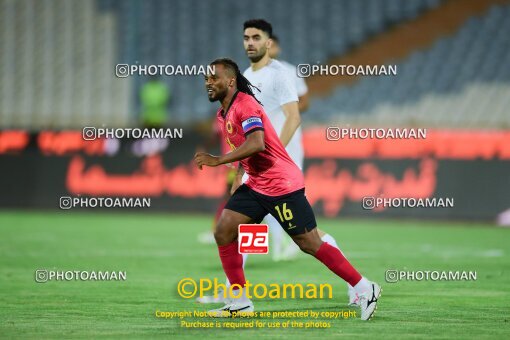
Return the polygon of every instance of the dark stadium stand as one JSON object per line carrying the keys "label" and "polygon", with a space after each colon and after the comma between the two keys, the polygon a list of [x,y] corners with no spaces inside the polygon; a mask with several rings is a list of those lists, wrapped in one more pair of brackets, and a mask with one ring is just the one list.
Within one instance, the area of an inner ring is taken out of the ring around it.
{"label": "dark stadium stand", "polygon": [[[421,13],[440,4],[441,0],[423,0],[417,1],[391,0],[384,4],[379,0],[344,1],[295,1],[291,0],[275,1],[265,0],[253,2],[250,12],[250,17],[239,15],[232,16],[233,11],[242,13],[245,5],[233,0],[213,2],[203,1],[169,1],[160,0],[140,2],[132,1],[98,0],[99,8],[103,10],[114,11],[119,18],[118,25],[119,44],[121,53],[118,58],[118,62],[148,64],[206,64],[213,58],[223,56],[231,57],[244,67],[249,65],[242,46],[242,24],[247,19],[261,17],[274,23],[274,31],[278,33],[284,47],[283,59],[296,64],[323,62],[332,56],[341,54],[381,31],[399,22],[413,19]],[[195,79],[169,76],[167,80],[172,91],[172,111],[175,119],[187,120],[205,118],[211,113],[208,102],[195,100],[202,90],[202,82]],[[144,80],[137,77],[135,89],[139,88]],[[289,7],[292,11],[292,16],[288,17]]]}
{"label": "dark stadium stand", "polygon": [[374,124],[400,122],[404,125],[412,125],[413,121],[440,126],[457,126],[462,116],[464,125],[479,124],[496,127],[510,124],[501,94],[508,90],[510,79],[510,43],[505,34],[510,28],[510,23],[507,19],[510,14],[510,6],[492,6],[489,11],[480,17],[472,17],[452,36],[438,39],[430,49],[416,51],[404,61],[398,64],[398,77],[366,77],[352,86],[340,86],[328,97],[317,99],[312,102],[310,115],[325,122],[333,120],[345,122],[354,120],[363,123],[370,122]]}
{"label": "dark stadium stand", "polygon": [[[262,0],[254,2],[250,8],[237,1],[179,1],[102,0],[78,2],[57,0],[50,2],[4,2],[0,4],[0,18],[9,29],[1,37],[0,82],[7,85],[0,92],[0,117],[5,127],[58,128],[82,127],[86,124],[117,126],[131,126],[139,124],[140,105],[138,94],[147,77],[115,78],[114,69],[118,63],[203,65],[218,57],[232,57],[244,68],[249,65],[242,44],[242,24],[247,19],[261,17],[273,22],[283,47],[282,59],[295,63],[325,64],[367,46],[377,38],[418,22],[434,13],[449,12],[457,21],[449,33],[436,34],[427,46],[411,48],[395,62],[398,66],[398,77],[364,77],[348,86],[334,83],[326,97],[320,97],[309,79],[312,96],[310,111],[305,115],[304,124],[327,123],[454,127],[461,126],[498,127],[510,126],[509,117],[506,113],[508,103],[510,45],[506,36],[509,26],[510,5],[489,5],[506,1],[492,0],[486,2],[425,0],[413,1],[397,0],[323,1]],[[202,77],[170,76],[164,78],[170,89],[170,121],[174,123],[193,123],[210,117],[213,108],[205,98]],[[461,11],[469,3],[484,8],[467,15]],[[434,22],[427,22],[425,28],[434,31]]]}

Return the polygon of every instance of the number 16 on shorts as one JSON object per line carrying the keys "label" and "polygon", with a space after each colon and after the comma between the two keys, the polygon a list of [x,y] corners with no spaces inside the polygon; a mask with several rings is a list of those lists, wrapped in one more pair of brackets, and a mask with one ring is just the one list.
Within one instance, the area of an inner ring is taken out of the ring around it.
{"label": "number 16 on shorts", "polygon": [[240,254],[267,254],[269,250],[268,229],[268,225],[264,224],[240,224],[238,228],[239,242],[238,242]]}

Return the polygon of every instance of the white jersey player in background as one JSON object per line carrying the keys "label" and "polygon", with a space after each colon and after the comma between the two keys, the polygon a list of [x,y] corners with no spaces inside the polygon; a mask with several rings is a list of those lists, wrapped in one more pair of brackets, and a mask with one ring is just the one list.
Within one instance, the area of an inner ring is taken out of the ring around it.
{"label": "white jersey player in background", "polygon": [[[289,78],[293,81],[298,97],[299,101],[298,105],[300,114],[301,113],[305,112],[309,106],[308,88],[304,79],[304,78],[298,76],[296,66],[288,62],[281,60],[277,60],[283,65],[287,72]],[[285,236],[282,228],[270,228],[273,232],[272,236],[273,244],[272,252],[275,248],[275,239],[283,245],[281,247],[285,246],[281,257],[284,259],[289,259],[297,255],[300,251],[298,246],[293,242],[291,242],[290,238]],[[281,49],[278,37],[274,33],[271,37],[272,43],[269,49],[269,57],[274,60],[279,58]],[[349,302],[349,307],[358,304],[358,298],[353,287],[347,284],[348,288]],[[338,248],[336,241],[332,236],[319,229],[319,234],[322,240]],[[298,166],[302,169],[303,167],[303,160],[302,155],[304,155],[304,151],[297,152],[294,156],[289,149],[288,147],[287,150]],[[270,218],[275,219],[270,215],[265,219],[269,220]],[[299,135],[301,135],[301,130],[299,127]],[[275,237],[275,234],[280,234]]]}
{"label": "white jersey player in background", "polygon": [[[257,41],[262,33],[258,28],[246,28],[245,33],[245,48],[252,65],[242,74],[261,91],[254,94],[262,104],[267,115],[291,158],[301,170],[303,169],[304,153],[302,142],[302,131],[300,125],[301,120],[298,104],[298,93],[296,87],[295,77],[291,75],[289,68],[279,61],[269,58],[268,49],[258,46]],[[271,235],[271,246],[270,250],[273,260],[277,261],[290,259],[299,253],[299,248],[288,238],[277,220],[272,215],[267,215],[264,220],[268,224]],[[242,182],[246,182],[248,176],[245,174]]]}
{"label": "white jersey player in background", "polygon": [[[281,228],[272,229],[272,254],[275,261],[292,259],[300,253],[299,247],[287,237],[285,237],[284,232]],[[303,113],[308,109],[309,105],[308,88],[303,77],[298,77],[296,66],[283,60],[278,60],[286,70],[288,76],[294,84],[298,98],[298,104],[299,114]],[[303,170],[304,154],[301,141],[300,143],[294,143],[291,147],[287,147],[287,150],[297,165]],[[274,60],[279,58],[281,50],[278,37],[272,33],[271,39],[272,43],[269,49],[269,57]],[[330,236],[319,230],[319,234],[324,242],[325,237],[329,243],[336,246],[336,241]],[[298,128],[291,142],[301,138],[301,128]],[[245,71],[245,77],[247,72],[250,68]],[[295,138],[296,134],[300,137]]]}
{"label": "white jersey player in background", "polygon": [[[287,151],[299,168],[303,170],[304,154],[302,139],[300,109],[304,110],[308,109],[308,89],[303,79],[298,77],[295,66],[272,58],[279,55],[279,47],[277,39],[273,40],[272,28],[270,24],[261,20],[250,20],[244,23],[244,47],[250,62],[250,66],[243,74],[253,85],[259,88],[260,92],[255,91],[255,95],[262,104],[271,122]],[[271,252],[274,260],[287,259],[297,254],[299,250],[286,234],[276,219],[271,215],[267,215],[265,219],[271,233]],[[334,238],[321,230],[318,230],[322,240],[337,248],[337,244]],[[357,295],[352,287],[348,285],[349,305],[356,305],[359,300]],[[272,44],[274,56],[270,56]],[[284,244],[288,245],[284,251]],[[299,104],[298,100],[303,100]],[[262,21],[262,25],[258,24]]]}
{"label": "white jersey player in background", "polygon": [[294,82],[298,97],[298,107],[301,114],[308,110],[309,104],[308,88],[304,78],[297,76],[297,70],[296,66],[286,61],[279,59],[279,57],[281,50],[279,39],[274,33],[271,38],[272,42],[271,46],[269,49],[269,57],[272,59],[276,59],[287,69],[288,75]]}

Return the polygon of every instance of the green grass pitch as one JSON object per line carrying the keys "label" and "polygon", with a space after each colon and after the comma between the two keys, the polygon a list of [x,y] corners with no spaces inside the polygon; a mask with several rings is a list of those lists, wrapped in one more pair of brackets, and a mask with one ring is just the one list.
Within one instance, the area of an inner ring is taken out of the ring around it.
{"label": "green grass pitch", "polygon": [[[0,338],[134,338],[151,337],[235,339],[241,336],[247,339],[258,338],[329,338],[361,336],[371,338],[510,338],[510,231],[480,224],[435,222],[360,220],[319,220],[319,226],[333,235],[350,260],[365,276],[382,284],[383,292],[375,318],[368,323],[354,318],[330,320],[331,328],[323,329],[190,329],[182,328],[178,319],[155,318],[155,311],[204,311],[217,305],[202,305],[179,297],[176,291],[177,282],[183,278],[223,278],[216,247],[198,245],[196,235],[210,227],[212,217],[204,215],[192,215],[67,212],[45,213],[40,212],[0,211]],[[333,299],[311,300],[289,299],[274,300],[268,299],[254,300],[256,311],[329,311],[348,310],[345,284],[310,256],[302,255],[295,261],[275,263],[267,255],[253,255],[247,261],[246,278],[255,283],[329,283],[333,285]],[[411,281],[390,284],[384,281],[384,271],[394,268],[412,270],[477,270],[477,280],[464,282],[444,281]],[[126,282],[60,281],[36,283],[33,276],[36,269],[127,271]],[[285,321],[290,319],[282,318],[266,321]]]}

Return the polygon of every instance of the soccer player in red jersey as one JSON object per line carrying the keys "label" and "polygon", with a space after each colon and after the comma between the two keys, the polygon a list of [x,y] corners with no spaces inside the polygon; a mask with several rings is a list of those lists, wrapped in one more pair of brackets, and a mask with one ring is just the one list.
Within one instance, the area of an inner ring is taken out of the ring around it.
{"label": "soccer player in red jersey", "polygon": [[[210,102],[220,101],[221,107],[217,113],[217,118],[222,128],[222,135],[231,147],[232,152],[219,156],[214,156],[204,152],[195,153],[194,160],[200,169],[204,166],[217,166],[238,161],[249,176],[248,181],[237,188],[227,203],[220,217],[214,234],[223,268],[226,275],[233,287],[244,287],[246,283],[244,274],[242,256],[238,251],[238,226],[242,224],[259,223],[267,213],[277,217],[279,211],[289,211],[282,226],[302,251],[315,257],[337,275],[354,287],[361,299],[361,320],[369,320],[375,311],[381,289],[379,285],[364,278],[349,262],[338,249],[321,240],[318,234],[314,213],[305,195],[304,178],[301,171],[289,156],[260,104],[251,92],[253,87],[241,73],[236,63],[229,59],[217,59],[211,63],[215,68],[215,72],[206,76],[204,80]],[[255,308],[243,289],[240,297],[227,301],[224,307],[209,312],[211,316],[225,317],[236,313],[253,312]]]}

